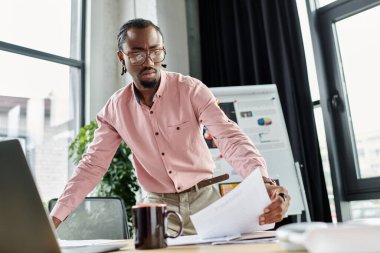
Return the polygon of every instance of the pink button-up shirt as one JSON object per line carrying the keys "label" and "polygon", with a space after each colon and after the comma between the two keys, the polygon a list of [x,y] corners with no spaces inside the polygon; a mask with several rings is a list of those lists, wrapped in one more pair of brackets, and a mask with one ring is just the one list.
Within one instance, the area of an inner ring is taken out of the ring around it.
{"label": "pink button-up shirt", "polygon": [[130,84],[116,92],[109,100],[97,116],[97,121],[99,126],[94,135],[94,139],[66,186],[53,211],[52,215],[62,220],[75,208],[79,205],[84,198],[96,185],[105,173],[121,141],[124,140],[133,152],[133,160],[139,182],[144,190],[157,193],[167,193],[180,192],[193,186],[200,181],[213,175],[214,164],[212,158],[202,134],[202,125],[206,126],[224,157],[243,178],[250,174],[254,169],[259,168],[263,176],[268,176],[265,162],[251,141],[240,129],[237,124],[230,120],[219,107],[214,96],[204,84],[196,79],[176,73],[162,71],[160,85],[155,95],[153,106],[150,108],[139,102],[134,86]]}

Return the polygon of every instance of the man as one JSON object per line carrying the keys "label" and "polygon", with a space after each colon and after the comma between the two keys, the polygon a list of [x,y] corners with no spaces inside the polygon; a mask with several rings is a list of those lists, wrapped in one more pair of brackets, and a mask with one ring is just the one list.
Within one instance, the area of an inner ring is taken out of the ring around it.
{"label": "man", "polygon": [[[281,221],[288,208],[289,199],[285,188],[273,185],[268,176],[265,162],[250,140],[234,122],[230,121],[218,106],[215,98],[204,84],[193,78],[176,73],[163,71],[161,67],[166,54],[161,30],[149,20],[135,19],[129,21],[121,27],[118,37],[118,58],[122,65],[122,75],[128,71],[134,81],[115,93],[109,100],[97,116],[98,128],[95,133],[93,141],[78,166],[51,214],[56,228],[96,185],[105,173],[116,150],[123,139],[133,151],[133,160],[140,185],[147,193],[144,203],[167,203],[168,209],[180,212],[184,222],[184,235],[196,233],[188,215],[195,213],[220,198],[219,194],[212,185],[204,186],[204,180],[212,177],[214,164],[201,132],[201,125],[206,126],[224,157],[243,178],[247,176],[255,169],[259,169],[267,185],[267,189],[272,201],[260,218],[261,225]],[[178,224],[175,220],[169,220],[169,228],[177,231]]]}

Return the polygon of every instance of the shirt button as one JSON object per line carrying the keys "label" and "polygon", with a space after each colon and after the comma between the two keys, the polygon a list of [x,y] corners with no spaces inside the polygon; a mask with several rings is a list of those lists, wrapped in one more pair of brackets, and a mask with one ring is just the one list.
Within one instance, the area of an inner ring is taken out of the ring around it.
{"label": "shirt button", "polygon": [[163,152],[160,154],[163,156],[166,154]]}
{"label": "shirt button", "polygon": [[180,127],[175,128],[178,130],[180,130]]}
{"label": "shirt button", "polygon": [[177,187],[177,190],[181,190],[181,187]]}
{"label": "shirt button", "polygon": [[153,114],[153,111],[150,111],[150,114]]}
{"label": "shirt button", "polygon": [[170,174],[173,172],[171,171],[167,172]]}
{"label": "shirt button", "polygon": [[155,132],[155,135],[159,135],[159,133],[157,132]]}

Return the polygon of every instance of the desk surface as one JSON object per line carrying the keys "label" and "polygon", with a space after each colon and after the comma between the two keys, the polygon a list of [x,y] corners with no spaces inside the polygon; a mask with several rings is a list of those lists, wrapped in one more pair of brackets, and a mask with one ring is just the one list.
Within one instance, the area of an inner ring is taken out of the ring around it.
{"label": "desk surface", "polygon": [[[267,253],[285,253],[289,252],[283,249],[282,249],[278,243],[274,243],[246,244],[234,244],[218,245],[214,246],[209,244],[205,244],[184,246],[174,246],[161,249],[153,250],[134,250],[134,244],[133,240],[128,240],[129,245],[130,246],[122,250],[114,253],[129,252],[140,252],[138,253],[147,252],[152,253],[157,252],[164,253],[168,252],[172,253],[176,252],[187,253],[194,253],[192,252],[201,253],[232,253],[230,252],[239,253],[250,253],[254,252]],[[292,251],[292,253],[306,253],[306,251]]]}

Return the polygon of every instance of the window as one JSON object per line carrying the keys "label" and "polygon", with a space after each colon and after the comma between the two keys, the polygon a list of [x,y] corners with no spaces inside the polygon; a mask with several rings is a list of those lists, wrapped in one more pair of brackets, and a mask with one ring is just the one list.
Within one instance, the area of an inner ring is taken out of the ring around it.
{"label": "window", "polygon": [[331,175],[331,171],[328,154],[328,150],[325,131],[323,118],[322,111],[320,106],[316,106],[314,109],[314,113],[316,125],[316,127],[318,135],[318,139],[322,162],[328,197],[331,213],[332,220],[335,224],[337,221],[335,206],[335,201],[332,180]]}
{"label": "window", "polygon": [[80,54],[79,50],[80,46],[80,31],[76,24],[79,17],[77,11],[79,11],[78,4],[78,0],[74,1],[67,0],[63,1],[39,0],[28,1],[22,0],[5,0],[1,2],[0,15],[0,40],[5,42],[49,53],[69,58],[80,59]]}
{"label": "window", "polygon": [[297,5],[304,47],[307,66],[308,76],[311,95],[314,110],[314,116],[317,132],[323,170],[325,179],[332,219],[333,222],[337,222],[335,207],[335,203],[329,159],[328,152],[325,130],[320,100],[319,86],[318,81],[314,54],[310,27],[309,26],[309,21],[308,12],[307,8],[306,1],[301,0],[297,0]]}
{"label": "window", "polygon": [[[338,21],[335,23],[336,31],[336,37],[339,43],[339,48],[341,60],[341,68],[343,69],[344,81],[344,86],[350,111],[348,113],[352,122],[353,132],[353,138],[355,138],[356,145],[360,144],[364,148],[368,150],[371,156],[376,155],[376,149],[380,144],[380,118],[377,117],[380,104],[378,97],[380,93],[380,87],[376,84],[380,83],[380,77],[378,74],[378,68],[380,56],[380,31],[378,24],[380,21],[380,6],[378,6]],[[380,170],[369,173],[371,165],[367,158],[357,155],[358,161],[357,178],[380,177]]]}
{"label": "window", "polygon": [[[378,26],[380,14],[379,0],[358,1],[354,0],[341,1],[327,0],[313,0],[305,1],[299,0],[297,3],[300,15],[302,33],[304,38],[306,58],[312,59],[317,67],[317,75],[313,74],[314,68],[313,64],[308,64],[308,70],[312,95],[315,88],[315,84],[317,77],[320,94],[320,98],[316,95],[312,96],[314,108],[314,112],[327,188],[333,221],[380,216],[377,212],[372,212],[376,208],[380,208],[380,164],[379,160],[380,138],[380,123],[376,110],[379,106],[379,100],[375,98],[379,93],[378,83],[380,79],[376,68],[380,54],[380,32]],[[312,39],[313,49],[308,46],[310,35]]]}
{"label": "window", "polygon": [[84,7],[81,0],[62,1],[38,0],[33,1],[10,0],[1,2],[0,17],[0,67],[1,71],[0,80],[0,139],[20,139],[43,201],[59,196],[71,172],[68,157],[68,147],[81,123],[82,107],[83,100],[81,94],[83,83],[83,53],[82,49],[83,41],[82,30],[84,17],[83,12]]}
{"label": "window", "polygon": [[347,1],[338,1],[317,10],[316,14],[319,26],[317,31],[321,46],[320,55],[324,62],[317,67],[324,68],[325,79],[320,85],[323,114],[327,124],[326,132],[329,137],[328,146],[331,170],[333,175],[334,197],[339,220],[380,216],[375,208],[379,209],[380,189],[380,172],[378,151],[380,146],[380,122],[377,111],[380,104],[377,97],[380,91],[377,84],[380,80],[376,66],[380,57],[380,31],[377,24],[380,20],[380,0],[359,1],[349,0]]}

